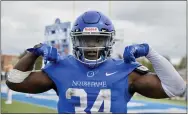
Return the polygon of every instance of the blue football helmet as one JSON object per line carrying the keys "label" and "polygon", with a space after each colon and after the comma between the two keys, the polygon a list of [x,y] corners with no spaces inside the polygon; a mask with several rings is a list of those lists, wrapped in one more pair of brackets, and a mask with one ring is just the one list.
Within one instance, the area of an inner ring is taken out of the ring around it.
{"label": "blue football helmet", "polygon": [[107,60],[107,58],[111,56],[112,51],[112,47],[115,42],[114,38],[115,34],[115,30],[113,25],[109,18],[97,11],[88,11],[84,13],[77,18],[72,28],[70,35],[72,40],[73,46],[73,55],[81,62],[90,66],[91,67],[95,67],[101,63]]}

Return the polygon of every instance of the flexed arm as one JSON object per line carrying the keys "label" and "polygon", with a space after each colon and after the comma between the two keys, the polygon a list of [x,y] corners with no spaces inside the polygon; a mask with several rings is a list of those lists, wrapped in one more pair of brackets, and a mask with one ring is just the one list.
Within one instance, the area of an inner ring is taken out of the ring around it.
{"label": "flexed arm", "polygon": [[52,88],[56,90],[56,88],[53,82],[48,76],[47,74],[42,71],[32,71],[33,66],[36,60],[40,55],[44,57],[45,57],[45,59],[52,61],[58,61],[55,59],[58,59],[57,56],[53,55],[56,53],[55,49],[52,50],[50,46],[45,45],[41,44],[39,44],[32,48],[28,49],[29,52],[25,53],[27,54],[23,56],[15,66],[13,70],[11,71],[9,76],[6,82],[7,86],[11,89],[15,91],[27,93],[41,93],[46,91],[52,89]]}
{"label": "flexed arm", "polygon": [[164,98],[168,97],[181,96],[186,94],[186,85],[183,79],[182,78],[174,68],[170,62],[151,48],[148,44],[136,44],[138,45],[133,45],[126,48],[125,47],[124,58],[126,63],[130,63],[135,61],[135,58],[146,56],[146,57],[152,64],[155,70],[156,74],[152,73],[148,73],[143,75],[137,74],[139,73],[132,72],[130,75],[129,81],[131,90],[133,92],[137,92],[145,96],[153,98]]}

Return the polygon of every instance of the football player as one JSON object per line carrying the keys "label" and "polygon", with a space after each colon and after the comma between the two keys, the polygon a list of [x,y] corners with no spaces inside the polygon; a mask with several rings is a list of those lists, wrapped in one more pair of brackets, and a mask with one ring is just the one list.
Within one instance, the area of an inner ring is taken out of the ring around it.
{"label": "football player", "polygon": [[[20,92],[37,94],[35,93],[41,93],[53,89],[57,92],[59,99],[57,107],[58,109],[58,113],[127,113],[127,104],[135,92],[147,97],[156,99],[165,98],[176,96],[181,96],[186,94],[186,85],[183,79],[169,62],[146,43],[127,46],[124,51],[123,59],[112,59],[110,56],[112,52],[112,47],[114,43],[115,30],[113,24],[106,16],[99,12],[95,11],[87,11],[77,18],[72,28],[71,35],[73,46],[73,56],[70,55],[62,59],[57,52],[57,49],[54,48],[45,44],[40,44],[28,49],[28,53],[22,58],[19,61],[11,72],[11,74],[6,82],[10,89]],[[31,71],[36,60],[39,56],[43,56],[45,60],[51,61],[40,71],[36,72]],[[148,69],[137,62],[136,58],[145,56],[152,64],[156,73],[151,73]]]}

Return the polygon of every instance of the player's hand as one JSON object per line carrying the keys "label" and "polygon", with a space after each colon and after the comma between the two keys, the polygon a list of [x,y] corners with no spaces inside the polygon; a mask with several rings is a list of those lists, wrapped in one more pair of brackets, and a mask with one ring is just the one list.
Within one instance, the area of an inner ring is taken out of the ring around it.
{"label": "player's hand", "polygon": [[43,56],[43,57],[45,61],[45,63],[48,61],[58,62],[60,60],[60,56],[56,48],[53,47],[46,44],[42,44],[42,43],[36,45],[32,48],[27,49],[27,51],[31,52],[38,56]]}
{"label": "player's hand", "polygon": [[145,43],[143,44],[138,44],[132,45],[125,47],[124,54],[123,53],[124,61],[127,63],[136,62],[136,58],[143,57],[141,56],[146,56],[148,54],[149,50],[149,45]]}

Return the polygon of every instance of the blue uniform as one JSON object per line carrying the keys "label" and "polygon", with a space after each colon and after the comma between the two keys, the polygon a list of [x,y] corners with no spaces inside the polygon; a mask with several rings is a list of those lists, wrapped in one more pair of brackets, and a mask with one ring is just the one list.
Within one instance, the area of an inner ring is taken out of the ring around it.
{"label": "blue uniform", "polygon": [[109,59],[100,65],[96,68],[89,68],[85,65],[80,62],[72,56],[68,56],[57,63],[50,63],[46,65],[43,69],[44,72],[48,74],[48,76],[52,79],[56,86],[59,95],[58,108],[58,113],[100,113],[98,112],[105,113],[127,113],[127,104],[130,100],[131,96],[128,91],[128,75],[140,64],[136,63],[132,64],[127,64],[122,60]]}

